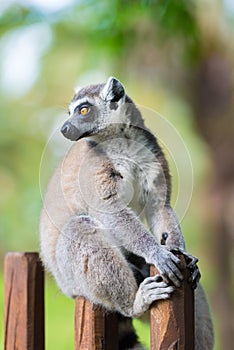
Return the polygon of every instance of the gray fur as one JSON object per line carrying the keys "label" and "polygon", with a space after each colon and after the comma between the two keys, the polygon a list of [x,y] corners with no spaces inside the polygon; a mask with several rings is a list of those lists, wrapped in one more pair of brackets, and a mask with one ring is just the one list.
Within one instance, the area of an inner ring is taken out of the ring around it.
{"label": "gray fur", "polygon": [[[47,269],[52,273],[63,292],[70,297],[83,296],[95,304],[101,305],[108,310],[117,311],[126,317],[138,317],[145,312],[153,301],[169,298],[174,289],[166,283],[170,281],[177,287],[181,284],[182,277],[179,259],[169,250],[180,249],[193,261],[195,284],[199,272],[192,257],[185,252],[185,245],[178,221],[170,205],[170,176],[165,158],[153,135],[145,127],[140,113],[132,101],[125,93],[122,85],[116,78],[109,78],[106,84],[95,85],[80,89],[74,97],[69,107],[70,117],[64,124],[61,131],[67,138],[77,141],[56,170],[49,184],[41,216],[40,230],[41,240],[41,256]],[[196,349],[212,349],[213,338],[211,321],[208,306],[200,285],[196,292],[197,307],[196,322],[197,329],[203,328],[203,332],[197,332]],[[146,265],[151,263],[157,267],[164,279],[162,282],[158,276],[144,278],[147,268],[140,266],[140,256]],[[142,273],[142,282],[138,282],[135,276],[136,271]],[[136,258],[134,265],[128,258],[132,253]],[[82,107],[88,108],[86,116],[81,114]],[[148,221],[149,230],[143,222],[144,217]],[[161,243],[164,236],[163,246]]]}

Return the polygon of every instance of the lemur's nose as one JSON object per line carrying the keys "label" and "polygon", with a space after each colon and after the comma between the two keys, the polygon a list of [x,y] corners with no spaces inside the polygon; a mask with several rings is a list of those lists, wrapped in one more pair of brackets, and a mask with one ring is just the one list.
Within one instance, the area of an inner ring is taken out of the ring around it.
{"label": "lemur's nose", "polygon": [[64,123],[61,129],[61,133],[67,138],[73,141],[77,140],[79,136],[79,132],[77,128],[72,124],[68,121]]}
{"label": "lemur's nose", "polygon": [[64,136],[66,136],[66,135],[69,131],[69,125],[66,123],[62,126],[61,131]]}

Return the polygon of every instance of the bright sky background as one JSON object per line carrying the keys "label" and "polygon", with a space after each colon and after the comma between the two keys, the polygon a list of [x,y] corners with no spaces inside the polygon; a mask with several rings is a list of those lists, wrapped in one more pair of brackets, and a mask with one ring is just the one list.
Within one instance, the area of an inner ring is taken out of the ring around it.
{"label": "bright sky background", "polygon": [[[0,60],[0,87],[5,94],[12,98],[19,98],[26,94],[34,85],[40,73],[40,64],[41,58],[49,48],[52,42],[52,32],[49,25],[45,22],[41,22],[41,23],[30,25],[16,30],[14,29],[3,36],[0,40],[0,49],[1,53]],[[74,0],[0,0],[0,16],[10,6],[16,4],[20,4],[26,7],[34,7],[44,13],[51,13],[60,11],[68,7],[76,1]],[[224,4],[227,14],[234,15],[234,0],[224,0],[223,4]],[[75,3],[84,2],[79,0]]]}
{"label": "bright sky background", "polygon": [[[48,23],[43,22],[34,24],[18,29],[14,29],[3,36],[0,40],[0,49],[1,53],[0,60],[0,87],[6,95],[12,98],[19,98],[26,94],[32,88],[40,73],[40,64],[41,58],[49,48],[52,42],[52,32]],[[15,4],[20,4],[26,7],[30,7],[32,6],[45,13],[50,13],[59,11],[71,5],[76,0],[4,0],[0,2],[0,16],[11,6]]]}
{"label": "bright sky background", "polygon": [[227,13],[231,13],[229,14],[234,15],[234,0],[224,0],[224,5],[226,8]]}
{"label": "bright sky background", "polygon": [[48,24],[44,23],[38,23],[12,31],[4,35],[0,41],[0,48],[1,54],[0,63],[1,61],[0,70],[0,83],[4,93],[13,98],[19,98],[28,92],[32,87],[36,81],[40,72],[40,60],[42,56],[50,46],[52,39],[52,33]]}
{"label": "bright sky background", "polygon": [[76,0],[3,0],[1,1],[0,2],[0,14],[4,12],[10,5],[15,4],[20,4],[26,7],[30,7],[32,6],[44,12],[53,12],[58,11],[72,4]]}

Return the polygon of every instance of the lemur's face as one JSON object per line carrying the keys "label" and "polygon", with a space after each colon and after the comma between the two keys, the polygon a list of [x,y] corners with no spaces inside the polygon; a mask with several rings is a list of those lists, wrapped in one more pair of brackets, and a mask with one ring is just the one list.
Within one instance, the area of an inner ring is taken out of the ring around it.
{"label": "lemur's face", "polygon": [[113,123],[126,123],[125,119],[126,115],[124,106],[126,97],[124,89],[121,83],[117,79],[110,77],[106,84],[93,85],[80,89],[75,95],[69,106],[69,118],[62,126],[61,131],[65,137],[73,141],[75,141],[85,137],[93,136],[98,134],[108,126]]}

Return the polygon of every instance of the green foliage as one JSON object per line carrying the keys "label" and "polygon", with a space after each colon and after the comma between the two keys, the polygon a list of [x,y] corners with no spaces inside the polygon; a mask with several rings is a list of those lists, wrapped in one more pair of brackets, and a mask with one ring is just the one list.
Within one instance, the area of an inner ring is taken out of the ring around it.
{"label": "green foliage", "polygon": [[45,299],[46,311],[45,317],[46,335],[46,349],[74,349],[74,309],[75,305],[74,300],[69,299],[63,295],[62,295],[55,283],[47,278]]}
{"label": "green foliage", "polygon": [[183,46],[185,55],[193,60],[199,56],[200,36],[196,18],[196,9],[193,1],[163,0],[146,0],[131,2],[133,1],[117,0],[112,1],[104,0],[92,0],[88,1],[82,1],[74,5],[61,13],[51,14],[42,13],[34,8],[27,8],[15,4],[11,6],[1,19],[0,35],[10,30],[34,23],[41,22],[49,23],[54,29],[57,36],[57,44],[62,41],[64,45],[74,42],[80,42],[82,47],[91,45],[90,51],[98,53],[104,51],[112,61],[116,56],[128,54],[132,48],[132,46],[137,44],[139,34],[137,28],[149,26],[151,32],[159,33],[158,39],[164,41],[170,39],[177,40]]}

